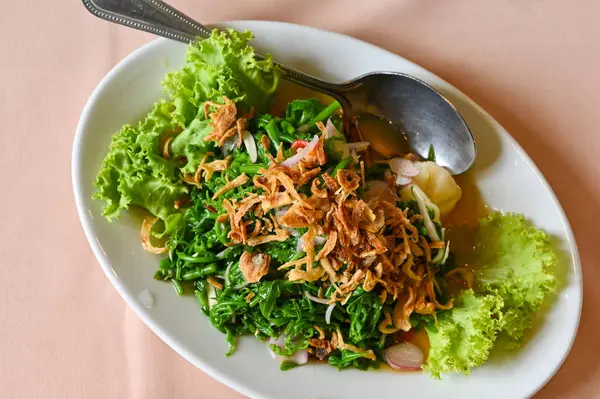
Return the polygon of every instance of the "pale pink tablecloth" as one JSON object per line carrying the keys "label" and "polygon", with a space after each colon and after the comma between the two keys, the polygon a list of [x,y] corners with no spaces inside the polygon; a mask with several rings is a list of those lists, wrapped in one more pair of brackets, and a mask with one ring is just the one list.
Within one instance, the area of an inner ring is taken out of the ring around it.
{"label": "pale pink tablecloth", "polygon": [[[0,398],[237,398],[241,396],[193,367],[159,340],[129,310],[103,274],[85,240],[76,214],[71,189],[70,158],[72,140],[79,114],[95,85],[120,59],[153,36],[104,22],[89,15],[78,0],[3,1],[0,9],[0,114],[2,145],[0,149],[1,202],[0,275]],[[600,362],[593,337],[600,327],[600,291],[595,285],[600,279],[599,261],[600,191],[600,7],[596,1],[508,0],[493,2],[452,1],[236,0],[172,0],[173,5],[204,22],[235,19],[285,20],[345,33],[376,44],[419,63],[459,88],[492,114],[530,154],[549,181],[568,214],[580,248],[585,278],[585,304],[579,334],[572,352],[559,373],[537,397],[590,398],[600,394]]]}

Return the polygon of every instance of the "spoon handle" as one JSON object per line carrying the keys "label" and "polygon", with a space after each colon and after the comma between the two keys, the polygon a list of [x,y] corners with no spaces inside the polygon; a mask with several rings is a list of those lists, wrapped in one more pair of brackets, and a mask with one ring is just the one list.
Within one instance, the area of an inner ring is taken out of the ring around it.
{"label": "spoon handle", "polygon": [[[210,37],[211,30],[161,0],[82,0],[87,9],[96,16],[106,20],[182,42],[188,43],[199,37]],[[284,73],[285,79],[300,85],[326,94],[338,100],[345,106],[346,101],[342,94],[339,85],[329,83],[297,71],[280,64],[276,64]]]}

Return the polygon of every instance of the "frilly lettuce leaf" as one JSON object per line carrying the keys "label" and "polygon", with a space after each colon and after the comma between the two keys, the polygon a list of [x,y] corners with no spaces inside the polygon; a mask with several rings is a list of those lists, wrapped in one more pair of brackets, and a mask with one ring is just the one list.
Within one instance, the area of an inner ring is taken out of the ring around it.
{"label": "frilly lettuce leaf", "polygon": [[278,85],[281,72],[274,65],[271,57],[267,55],[264,60],[256,60],[254,50],[248,45],[253,36],[251,32],[221,31],[214,30],[210,38],[190,44],[186,57],[186,63],[182,70],[168,74],[163,83],[176,107],[173,118],[180,127],[186,127],[198,114],[203,115],[201,107],[204,101],[223,102],[222,97],[226,96],[240,107],[249,110],[252,106],[259,112],[266,111]]}
{"label": "frilly lettuce leaf", "polygon": [[557,261],[548,234],[531,226],[521,214],[503,214],[496,212],[480,222],[479,237],[474,253],[478,261],[476,279],[479,291],[500,296],[504,300],[502,330],[510,340],[509,347],[517,348],[523,344],[526,332],[532,327],[534,318],[546,298],[554,292],[556,287],[556,280],[552,272]]}
{"label": "frilly lettuce leaf", "polygon": [[154,215],[163,219],[175,211],[174,206],[174,201],[184,196],[187,192],[186,188],[180,183],[178,176],[178,169],[176,165],[160,156],[159,142],[162,132],[169,131],[174,127],[171,121],[170,114],[171,107],[169,103],[162,101],[156,104],[154,110],[147,116],[145,120],[134,126],[126,125],[113,137],[109,152],[97,177],[95,184],[98,190],[94,195],[95,199],[105,200],[106,204],[103,213],[108,220],[118,218],[121,209],[128,209],[130,205],[136,205],[146,209]]}
{"label": "frilly lettuce leaf", "polygon": [[[93,198],[105,201],[104,215],[109,221],[118,217],[121,210],[133,205],[138,205],[165,221],[168,216],[178,212],[174,207],[174,201],[187,195],[187,188],[181,183],[181,172],[192,173],[205,153],[211,149],[212,144],[204,142],[204,138],[212,129],[203,110],[204,101],[223,102],[223,95],[235,102],[240,110],[255,108],[259,111],[266,109],[277,88],[280,73],[269,56],[262,60],[257,60],[253,50],[248,44],[253,35],[247,31],[242,33],[231,30],[226,32],[214,31],[210,38],[191,44],[188,48],[185,65],[182,70],[168,74],[163,83],[170,98],[158,102],[145,120],[134,126],[126,125],[113,137],[111,145],[95,183],[97,190]],[[166,135],[184,129],[171,143],[171,160],[163,159],[161,146]],[[187,161],[183,167],[172,160],[180,158],[184,155]]]}
{"label": "frilly lettuce leaf", "polygon": [[443,373],[456,372],[468,374],[471,368],[479,366],[486,361],[492,348],[501,339],[508,349],[519,348],[525,341],[526,333],[532,328],[533,320],[544,302],[555,290],[556,282],[552,272],[556,262],[556,257],[547,234],[534,228],[520,215],[495,212],[480,221],[477,243],[471,259],[476,271],[476,293],[470,290],[464,292],[456,299],[454,308],[446,312],[440,312],[437,325],[427,329],[431,345],[430,355],[424,368],[437,378]]}
{"label": "frilly lettuce leaf", "polygon": [[439,313],[437,325],[427,327],[430,344],[429,358],[423,368],[434,377],[439,378],[441,374],[451,372],[468,374],[472,368],[482,365],[488,358],[490,351],[493,347],[502,322],[500,310],[503,305],[502,299],[495,295],[476,296],[472,289],[462,292],[455,302],[455,306],[452,310]]}

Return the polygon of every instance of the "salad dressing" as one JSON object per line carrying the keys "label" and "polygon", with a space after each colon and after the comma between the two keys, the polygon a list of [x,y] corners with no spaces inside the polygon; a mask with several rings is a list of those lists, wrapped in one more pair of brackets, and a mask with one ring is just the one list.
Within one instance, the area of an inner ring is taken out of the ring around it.
{"label": "salad dressing", "polygon": [[[374,159],[388,159],[401,154],[410,152],[410,148],[404,132],[394,129],[390,123],[373,115],[364,113],[357,116],[361,133],[365,141],[369,142],[373,151],[380,156],[374,156]],[[390,140],[385,136],[400,136],[404,139],[400,140],[396,139]]]}
{"label": "salad dressing", "polygon": [[480,192],[475,183],[474,175],[470,172],[466,172],[465,174],[454,176],[456,182],[462,190],[462,196],[452,211],[443,219],[443,224],[447,229],[446,239],[451,242],[451,249],[455,254],[457,258],[457,262],[471,266],[469,256],[475,246],[477,239],[477,229],[479,220],[486,217],[490,214],[491,210],[485,202]]}

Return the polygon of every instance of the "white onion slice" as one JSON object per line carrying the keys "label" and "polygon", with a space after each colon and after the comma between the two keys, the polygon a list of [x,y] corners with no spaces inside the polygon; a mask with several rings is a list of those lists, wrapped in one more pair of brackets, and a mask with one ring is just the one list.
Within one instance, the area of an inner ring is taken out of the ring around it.
{"label": "white onion slice", "polygon": [[299,150],[296,154],[282,162],[281,165],[286,166],[292,166],[296,164],[306,156],[318,145],[319,138],[316,134],[311,141],[303,148]]}
{"label": "white onion slice", "polygon": [[282,226],[283,229],[289,232],[292,236],[296,237],[300,237],[300,233],[293,228]]}
{"label": "white onion slice", "polygon": [[213,307],[217,302],[216,293],[216,291],[213,285],[209,284],[208,286],[208,290],[207,294],[208,302],[209,309]]}
{"label": "white onion slice", "polygon": [[146,289],[143,289],[138,295],[138,297],[142,303],[146,308],[150,309],[153,307],[154,303],[154,297],[151,292]]}
{"label": "white onion slice", "polygon": [[447,261],[449,254],[450,245],[450,241],[449,240],[446,244],[446,248],[445,249],[444,254],[440,262],[440,265],[442,265]]}
{"label": "white onion slice", "polygon": [[230,269],[233,263],[230,263],[227,267],[224,273],[224,277],[225,287],[228,288],[229,288],[230,284],[229,275]]}
{"label": "white onion slice", "polygon": [[244,288],[250,284],[250,282],[246,282],[241,284],[240,284],[235,287],[233,288],[237,290]]}
{"label": "white onion slice", "polygon": [[313,241],[313,242],[315,246],[320,246],[325,244],[327,240],[327,238],[320,236],[314,236]]}
{"label": "white onion slice", "polygon": [[366,141],[362,141],[364,142],[358,142],[346,143],[344,146],[350,151],[354,150],[358,152],[366,150],[369,147],[370,143]]}
{"label": "white onion slice", "polygon": [[331,320],[331,316],[334,309],[336,305],[334,304],[330,304],[327,309],[325,315],[325,320],[327,324],[330,324]]}
{"label": "white onion slice", "polygon": [[227,139],[226,139],[222,146],[221,145],[221,150],[224,156],[226,156],[235,148],[237,140],[237,136],[233,136]]}
{"label": "white onion slice", "polygon": [[337,129],[330,118],[329,118],[326,124],[326,128],[324,134],[326,139],[338,136],[342,136],[340,132]]}
{"label": "white onion slice", "polygon": [[[280,362],[289,361],[299,365],[307,364],[308,360],[308,350],[304,349],[299,350],[291,356],[282,356],[275,353],[269,346],[269,351],[272,357]],[[285,335],[281,334],[277,340],[270,338],[267,341],[268,344],[276,345],[282,349],[284,348],[285,342]]]}
{"label": "white onion slice", "polygon": [[305,296],[309,299],[317,303],[323,304],[326,305],[329,303],[329,299],[323,298],[319,298],[313,295],[306,291],[304,291]]}
{"label": "white onion slice", "polygon": [[[272,344],[282,348],[284,347],[284,343],[285,335],[281,334],[278,339],[274,340],[276,339],[270,337],[267,341],[268,344]],[[272,357],[277,360],[281,362],[286,358],[277,354],[268,346],[269,351]]]}
{"label": "white onion slice", "polygon": [[415,345],[409,342],[405,342],[391,346],[385,349],[385,358],[389,366],[398,370],[421,370],[423,363],[423,352]]}
{"label": "white onion slice", "polygon": [[254,137],[252,135],[248,130],[245,130],[242,135],[242,138],[247,151],[250,157],[250,159],[252,163],[256,163],[257,161],[258,156],[257,149]]}
{"label": "white onion slice", "polygon": [[292,355],[293,356],[287,358],[287,360],[294,363],[298,365],[302,365],[307,363],[308,361],[308,351],[305,349],[301,349],[297,351]]}
{"label": "white onion slice", "polygon": [[224,256],[229,249],[230,248],[225,248],[225,249],[216,254],[216,257],[220,258]]}
{"label": "white onion slice", "polygon": [[413,191],[414,196],[417,201],[421,215],[422,215],[425,226],[432,241],[436,242],[440,241],[436,228],[428,213],[423,196],[421,196],[426,194],[421,194],[421,190],[415,185],[411,187]]}
{"label": "white onion slice", "polygon": [[[324,245],[327,240],[325,237],[320,236],[317,236],[313,237],[313,245],[315,246]],[[303,246],[304,242],[302,237],[300,238],[299,238],[296,250],[297,252],[304,251]],[[294,230],[297,236],[298,235],[300,234],[298,233]]]}

